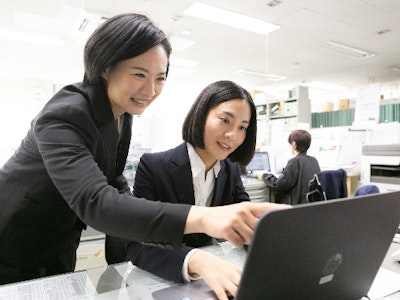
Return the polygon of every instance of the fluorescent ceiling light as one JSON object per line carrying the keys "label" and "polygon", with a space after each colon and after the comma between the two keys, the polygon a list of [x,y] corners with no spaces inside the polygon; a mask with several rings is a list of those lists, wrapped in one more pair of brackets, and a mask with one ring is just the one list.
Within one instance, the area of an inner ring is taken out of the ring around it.
{"label": "fluorescent ceiling light", "polygon": [[201,3],[196,2],[191,6],[184,12],[185,14],[204,19],[210,21],[226,25],[245,30],[261,34],[266,35],[271,32],[280,28],[280,26],[247,16],[237,13]]}
{"label": "fluorescent ceiling light", "polygon": [[169,39],[172,46],[173,50],[181,51],[193,45],[195,42],[191,40],[175,37],[170,37]]}
{"label": "fluorescent ceiling light", "polygon": [[77,82],[82,75],[74,74],[70,72],[58,72],[54,73],[54,72],[48,70],[44,70],[43,68],[38,69],[16,66],[0,65],[0,79],[12,80],[33,79],[41,79],[50,81],[54,83],[67,84],[71,82]]}
{"label": "fluorescent ceiling light", "polygon": [[241,75],[246,75],[262,77],[268,79],[266,80],[274,81],[278,81],[286,79],[286,77],[284,76],[267,73],[263,73],[249,70],[241,69],[242,70],[235,71],[234,74]]}
{"label": "fluorescent ceiling light", "polygon": [[25,27],[32,29],[36,29],[40,30],[44,32],[63,33],[69,33],[71,29],[76,27],[77,25],[86,14],[85,10],[79,6],[63,5],[62,4],[61,9],[57,9],[57,12],[51,13],[52,17],[41,14],[31,13],[26,11],[16,10],[14,13],[14,25]]}
{"label": "fluorescent ceiling light", "polygon": [[171,65],[168,76],[170,77],[173,76],[177,75],[180,76],[187,76],[194,73],[194,70],[192,69],[182,67]]}
{"label": "fluorescent ceiling light", "polygon": [[20,32],[8,30],[0,29],[0,39],[2,39],[21,42],[30,43],[48,46],[53,47],[61,47],[66,43],[63,39],[46,36],[28,33],[24,32]]}
{"label": "fluorescent ceiling light", "polygon": [[188,35],[188,36],[192,34],[191,30],[185,29],[186,30],[182,30],[181,33],[184,35]]}
{"label": "fluorescent ceiling light", "polygon": [[62,5],[60,12],[54,17],[50,17],[29,13],[22,11],[16,11],[14,14],[14,23],[17,25],[40,30],[44,32],[63,33],[69,34],[74,37],[80,38],[86,40],[100,24],[102,24],[107,18],[95,12],[91,13],[86,11],[82,8],[68,5]]}
{"label": "fluorescent ceiling light", "polygon": [[176,66],[190,68],[192,68],[199,64],[199,62],[197,61],[186,59],[179,58],[172,56],[171,55],[170,60],[171,65]]}
{"label": "fluorescent ceiling light", "polygon": [[26,78],[38,78],[39,76],[37,72],[30,71],[26,70],[21,70],[6,68],[2,68],[4,67],[0,66],[0,79],[13,80],[20,80]]}
{"label": "fluorescent ceiling light", "polygon": [[363,59],[375,56],[375,54],[367,51],[350,46],[346,45],[336,42],[332,41],[328,41],[325,46],[325,47],[336,51],[344,54],[353,58],[359,59]]}
{"label": "fluorescent ceiling light", "polygon": [[392,66],[392,69],[396,71],[400,71],[400,64],[398,65],[396,65]]}
{"label": "fluorescent ceiling light", "polygon": [[332,91],[341,91],[347,89],[346,87],[338,85],[321,82],[315,81],[311,82],[302,84],[310,88],[315,88]]}
{"label": "fluorescent ceiling light", "polygon": [[84,12],[84,14],[77,25],[77,28],[74,28],[75,30],[71,32],[72,37],[73,36],[82,38],[86,40],[101,24],[105,22],[108,18],[100,15],[86,12]]}

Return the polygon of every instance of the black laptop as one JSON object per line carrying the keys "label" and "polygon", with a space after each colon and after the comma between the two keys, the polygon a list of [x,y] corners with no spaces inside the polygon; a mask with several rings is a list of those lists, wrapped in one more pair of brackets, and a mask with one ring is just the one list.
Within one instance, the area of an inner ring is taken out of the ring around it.
{"label": "black laptop", "polygon": [[[292,299],[319,299],[330,300],[345,299],[356,300],[366,296],[389,248],[400,222],[400,192],[394,192],[299,205],[289,209],[273,211],[262,216],[256,228],[247,256],[236,300]],[[212,293],[204,282],[170,287],[153,293],[154,299],[173,300],[214,299]]]}

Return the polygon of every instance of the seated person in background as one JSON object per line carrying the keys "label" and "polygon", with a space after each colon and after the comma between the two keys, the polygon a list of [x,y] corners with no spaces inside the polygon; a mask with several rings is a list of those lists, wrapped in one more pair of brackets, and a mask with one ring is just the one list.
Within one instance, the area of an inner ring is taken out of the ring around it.
{"label": "seated person in background", "polygon": [[275,193],[275,201],[278,203],[282,203],[294,205],[308,202],[306,198],[309,182],[315,173],[320,172],[320,167],[317,159],[306,154],[311,144],[311,137],[310,133],[304,130],[294,130],[289,136],[288,141],[291,146],[294,157],[289,160],[281,175],[277,178],[272,174],[266,173],[258,175],[258,178],[263,180]]}
{"label": "seated person in background", "polygon": [[[135,175],[134,192],[135,196],[153,200],[161,199],[166,202],[191,204],[201,206],[220,206],[249,200],[249,196],[246,192],[242,183],[240,165],[247,165],[254,155],[256,138],[256,109],[250,94],[240,86],[230,81],[217,81],[207,86],[199,95],[184,120],[182,131],[183,143],[173,149],[157,153],[147,153],[142,156]],[[235,295],[242,271],[241,268],[225,261],[203,250],[194,248],[212,244],[213,239],[201,233],[185,235],[182,248],[174,250],[161,249],[131,241],[127,244],[127,259],[137,266],[166,279],[178,282],[187,282],[202,277],[220,299],[226,299],[226,291]]]}

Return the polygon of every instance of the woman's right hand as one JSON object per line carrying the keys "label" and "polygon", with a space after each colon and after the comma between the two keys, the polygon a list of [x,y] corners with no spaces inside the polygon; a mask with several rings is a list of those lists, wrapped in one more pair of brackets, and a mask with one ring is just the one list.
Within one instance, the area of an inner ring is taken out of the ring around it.
{"label": "woman's right hand", "polygon": [[213,207],[207,207],[193,206],[191,207],[186,221],[185,234],[194,233],[205,233],[211,237],[224,239],[229,241],[236,246],[242,246],[250,243],[254,230],[260,216],[268,211],[273,210],[290,208],[290,205],[280,204],[266,202],[260,203],[243,202],[235,204]]}
{"label": "woman's right hand", "polygon": [[236,295],[242,272],[242,268],[218,257],[206,251],[198,249],[189,259],[188,269],[190,276],[200,276],[211,288],[217,296],[219,300],[228,300],[227,293],[229,293],[234,296]]}

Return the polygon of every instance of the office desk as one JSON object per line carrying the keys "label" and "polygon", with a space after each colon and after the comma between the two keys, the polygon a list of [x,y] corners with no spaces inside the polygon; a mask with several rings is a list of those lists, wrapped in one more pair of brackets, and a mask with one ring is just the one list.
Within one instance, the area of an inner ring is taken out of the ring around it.
{"label": "office desk", "polygon": [[[152,300],[152,292],[168,286],[176,285],[176,283],[164,280],[138,268],[129,263],[122,263],[105,267],[101,267],[73,273],[69,273],[35,280],[0,286],[0,300],[22,299],[27,300],[36,299],[61,300],[65,299],[84,300],[101,300],[112,299],[125,300],[129,299],[140,300]],[[211,252],[234,263],[240,264],[244,264],[244,250],[224,245],[208,247]],[[393,251],[400,248],[400,244],[393,243],[390,248],[384,261],[382,267],[400,274],[400,264],[394,261],[390,256]],[[392,295],[374,299],[391,300],[400,299],[400,280],[397,285],[399,285],[398,292]]]}
{"label": "office desk", "polygon": [[275,202],[274,194],[271,190],[265,183],[265,182],[256,178],[247,176],[242,176],[242,181],[246,191],[249,195],[252,202]]}
{"label": "office desk", "polygon": [[[0,286],[0,300],[13,300],[18,299],[31,300],[35,299],[62,300],[66,299],[83,300],[118,299],[152,300],[151,292],[170,286],[177,285],[177,283],[165,280],[138,268],[128,262],[101,267],[70,273],[33,280]],[[202,249],[207,250],[220,257],[238,265],[244,265],[246,254],[244,248],[234,248],[230,243],[226,242],[217,245],[202,247]]]}
{"label": "office desk", "polygon": [[[393,260],[391,256],[393,252],[399,249],[400,249],[400,244],[398,243],[392,243],[389,249],[388,250],[387,255],[386,255],[382,264],[382,267],[389,270],[397,273],[400,274],[400,263]],[[400,287],[400,282],[399,285]]]}

